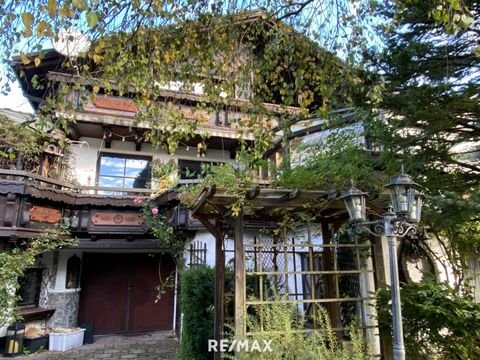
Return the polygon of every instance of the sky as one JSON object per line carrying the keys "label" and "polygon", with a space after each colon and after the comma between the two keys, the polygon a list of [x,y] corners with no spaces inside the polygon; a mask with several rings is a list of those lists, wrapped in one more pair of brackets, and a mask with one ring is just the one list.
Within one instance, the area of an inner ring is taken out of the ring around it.
{"label": "sky", "polygon": [[[5,94],[0,93],[0,108],[6,108],[26,113],[33,113],[33,110],[29,103],[29,101],[23,96],[22,91],[20,87],[18,82],[11,84],[11,90],[8,95],[3,95]],[[4,74],[5,70],[2,66],[0,69],[0,78],[4,79]]]}

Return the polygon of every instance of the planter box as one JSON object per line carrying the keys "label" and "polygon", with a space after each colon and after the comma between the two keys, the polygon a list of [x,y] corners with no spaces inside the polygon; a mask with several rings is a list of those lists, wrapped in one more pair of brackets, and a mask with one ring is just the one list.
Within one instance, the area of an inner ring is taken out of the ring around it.
{"label": "planter box", "polygon": [[49,337],[50,336],[47,335],[36,338],[26,338],[25,337],[23,346],[28,349],[31,353],[33,353],[41,349],[47,350],[49,347]]}
{"label": "planter box", "polygon": [[49,351],[65,351],[79,347],[83,346],[83,341],[85,329],[80,329],[67,332],[55,332],[55,330],[51,331],[49,335]]}

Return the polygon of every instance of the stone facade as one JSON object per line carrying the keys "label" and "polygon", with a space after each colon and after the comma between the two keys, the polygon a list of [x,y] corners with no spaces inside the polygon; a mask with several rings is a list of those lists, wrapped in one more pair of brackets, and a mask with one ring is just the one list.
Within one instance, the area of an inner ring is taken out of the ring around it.
{"label": "stone facade", "polygon": [[64,291],[60,292],[56,291],[54,292],[50,292],[48,298],[48,307],[56,309],[56,310],[49,322],[49,327],[75,327],[78,325],[78,321],[79,301],[80,295],[79,291]]}

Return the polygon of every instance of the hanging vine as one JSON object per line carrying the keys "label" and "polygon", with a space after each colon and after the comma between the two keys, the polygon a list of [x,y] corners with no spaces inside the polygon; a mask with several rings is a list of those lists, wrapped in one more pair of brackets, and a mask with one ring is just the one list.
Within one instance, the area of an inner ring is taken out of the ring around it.
{"label": "hanging vine", "polygon": [[72,237],[67,227],[61,226],[62,227],[46,229],[38,238],[29,239],[17,246],[12,247],[0,252],[0,327],[8,324],[19,318],[16,308],[16,304],[19,299],[17,292],[20,286],[19,280],[24,274],[27,268],[35,263],[37,256],[43,253],[62,248],[72,246],[77,242]]}

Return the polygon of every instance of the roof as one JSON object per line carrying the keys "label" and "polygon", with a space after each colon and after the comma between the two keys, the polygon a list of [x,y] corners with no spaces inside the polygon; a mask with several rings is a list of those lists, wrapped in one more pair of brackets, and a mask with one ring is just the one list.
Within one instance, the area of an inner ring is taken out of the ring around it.
{"label": "roof", "polygon": [[4,115],[5,116],[9,119],[16,123],[22,123],[31,120],[33,117],[33,115],[29,113],[26,113],[10,109],[4,108],[0,108],[0,115]]}
{"label": "roof", "polygon": [[[256,219],[266,221],[277,220],[283,217],[286,213],[293,214],[307,211],[315,215],[316,220],[327,219],[332,222],[337,221],[344,222],[348,221],[348,214],[337,190],[308,190],[277,188],[268,188],[258,186],[250,189],[245,189],[245,200],[242,207],[243,216],[251,220]],[[213,185],[212,187],[204,188],[190,208],[193,216],[205,217],[211,219],[227,218],[233,216],[229,208],[239,196],[228,192],[224,189],[218,189]],[[382,215],[387,199],[383,194],[377,198],[367,201],[367,211],[372,214]]]}

